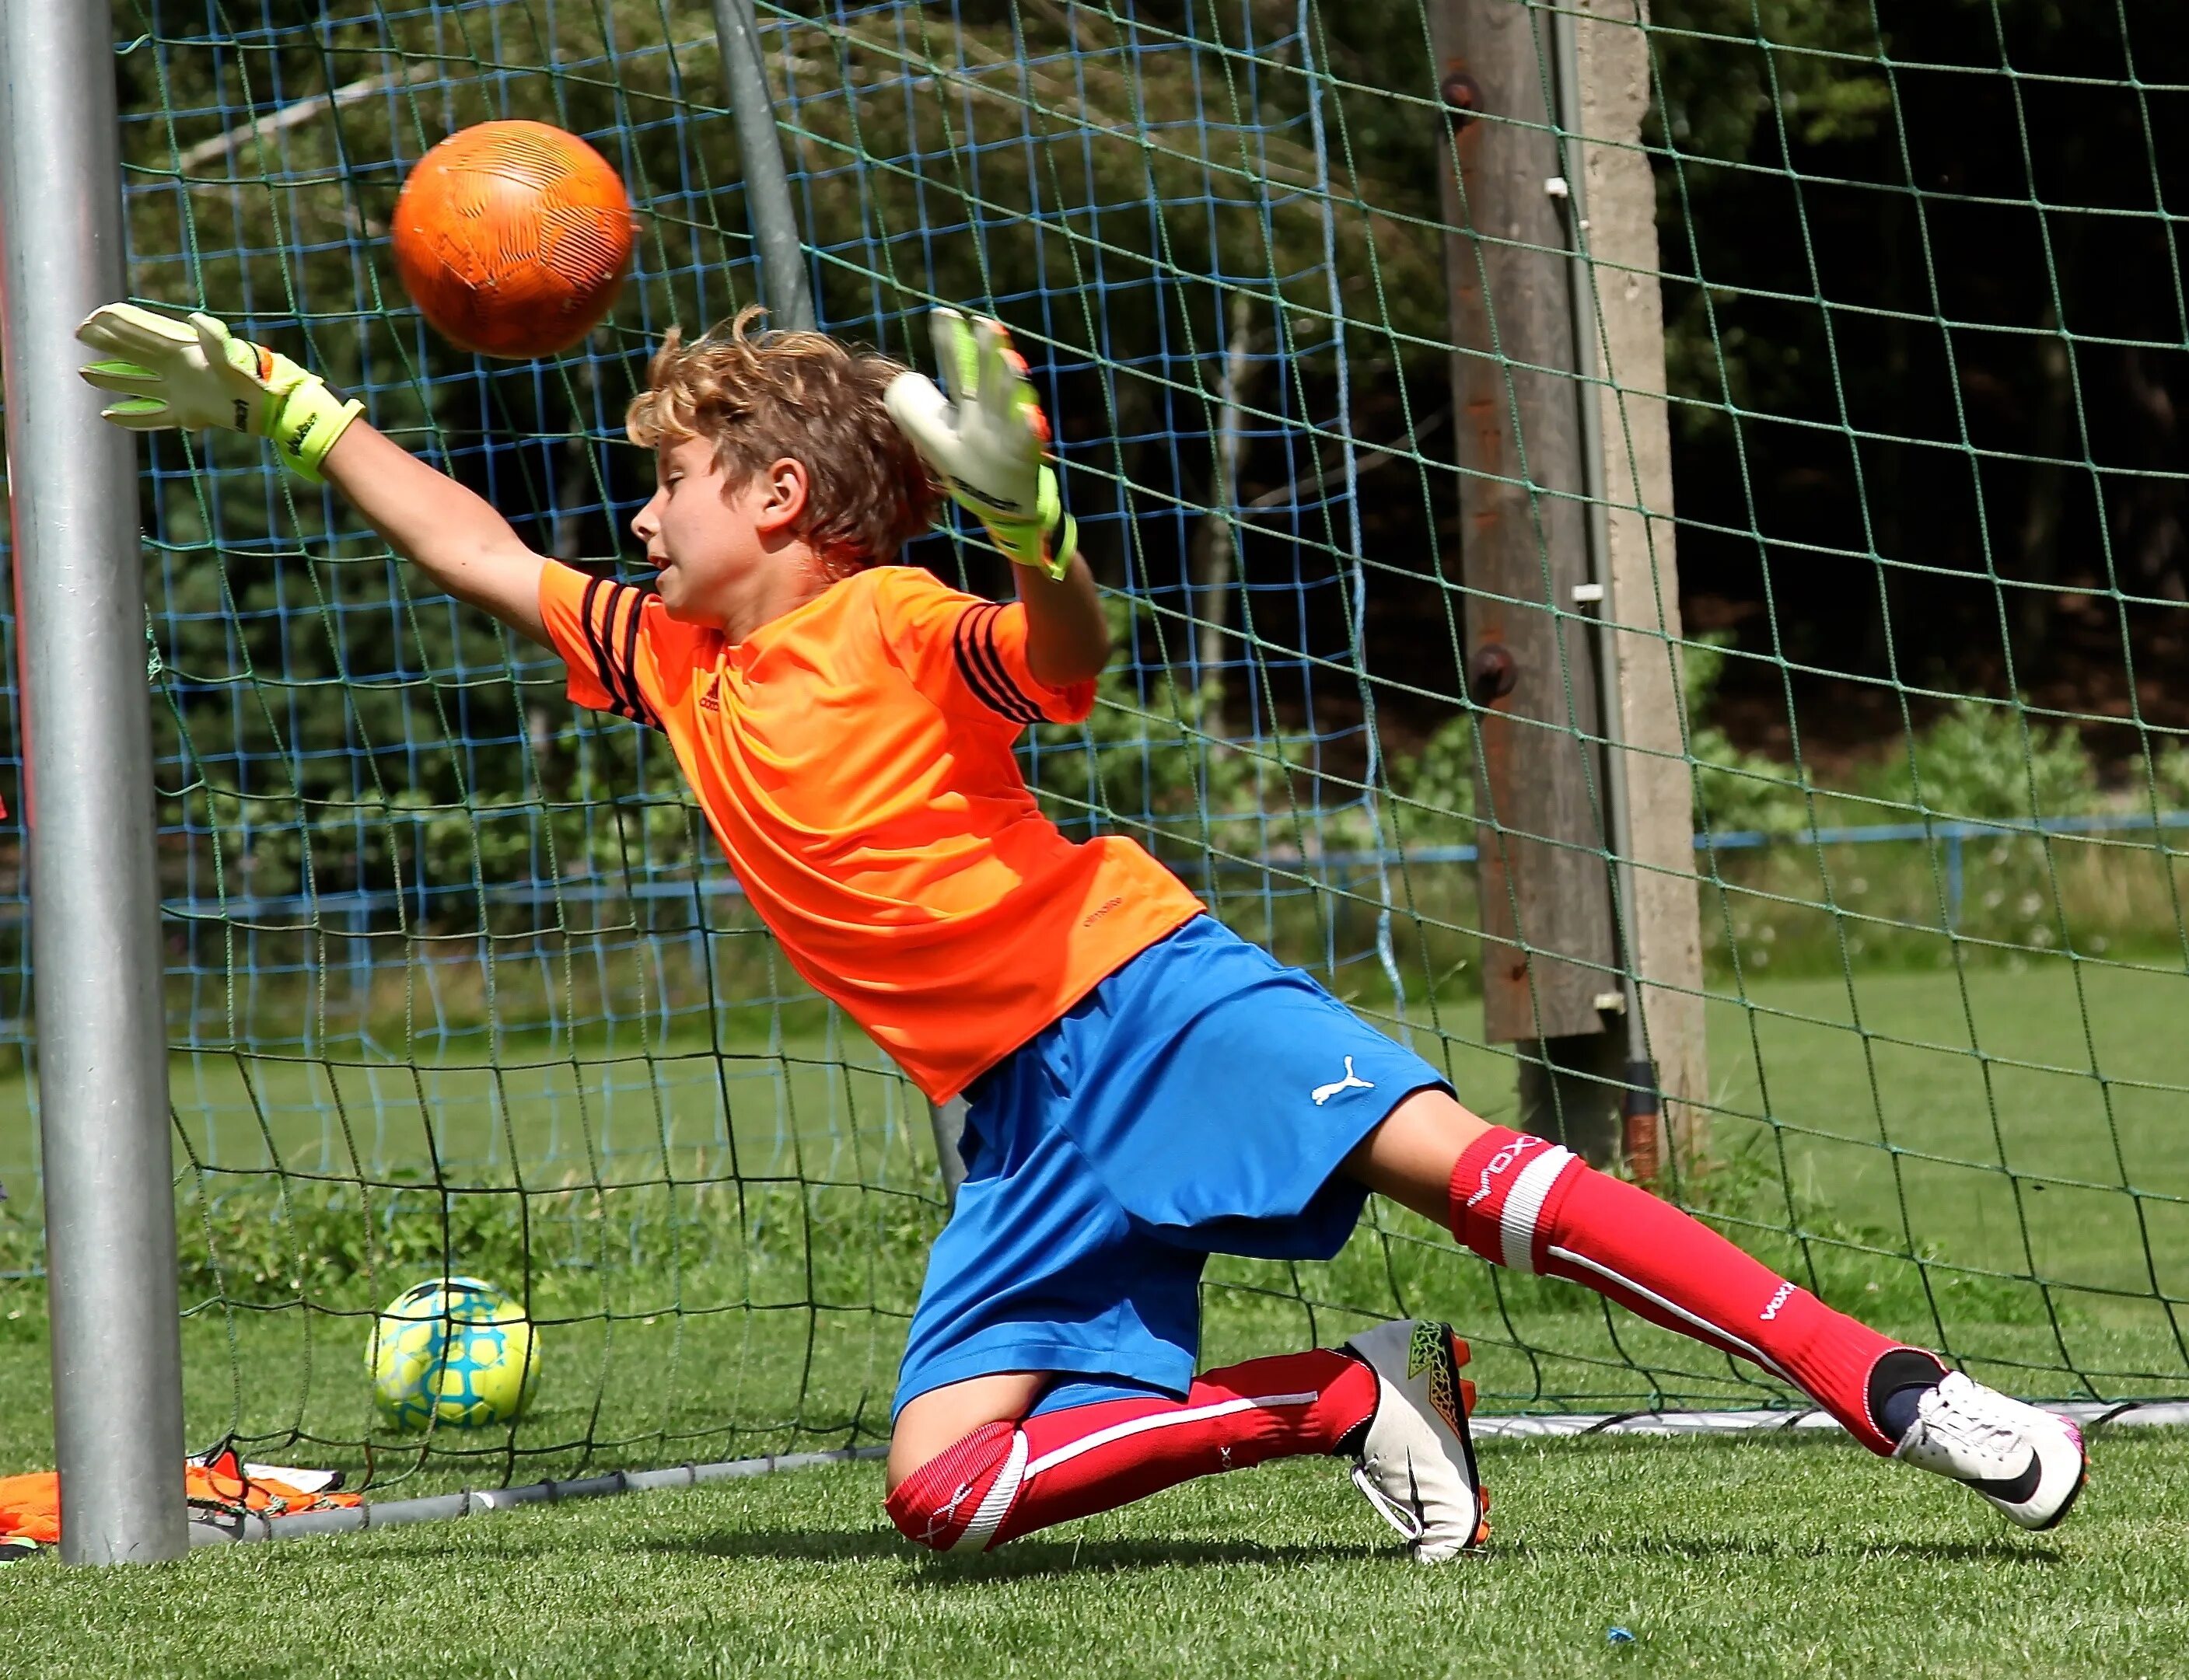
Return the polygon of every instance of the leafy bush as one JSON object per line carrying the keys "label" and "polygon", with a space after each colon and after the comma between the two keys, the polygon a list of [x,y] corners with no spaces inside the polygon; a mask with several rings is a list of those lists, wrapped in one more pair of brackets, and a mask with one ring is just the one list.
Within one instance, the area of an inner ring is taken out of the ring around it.
{"label": "leafy bush", "polygon": [[1389,767],[1394,820],[1403,843],[1413,846],[1465,844],[1473,841],[1475,803],[1476,718],[1464,711],[1438,728],[1417,754],[1394,756]]}
{"label": "leafy bush", "polygon": [[1881,764],[1861,778],[1862,790],[1910,809],[1949,817],[2021,820],[2087,814],[2101,805],[2097,774],[2080,741],[2067,729],[2029,719],[2015,707],[1965,698],[1909,741],[1907,752]]}
{"label": "leafy bush", "polygon": [[1686,645],[1682,654],[1682,679],[1689,725],[1688,750],[1693,759],[1696,832],[1714,834],[1747,832],[1790,835],[1810,826],[1810,789],[1800,766],[1789,767],[1767,757],[1739,749],[1721,727],[1707,720],[1722,675],[1731,637],[1728,633],[1709,633]]}
{"label": "leafy bush", "polygon": [[2189,809],[2189,743],[2173,741],[2154,752],[2152,765],[2152,789],[2161,811]]}

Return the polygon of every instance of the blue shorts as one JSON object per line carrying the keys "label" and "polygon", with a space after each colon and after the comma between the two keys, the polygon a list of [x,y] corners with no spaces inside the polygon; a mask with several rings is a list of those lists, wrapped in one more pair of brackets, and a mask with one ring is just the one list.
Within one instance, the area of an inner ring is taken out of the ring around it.
{"label": "blue shorts", "polygon": [[1449,1084],[1433,1066],[1359,1019],[1304,972],[1290,968],[1204,916],[1136,956],[1064,1016],[973,1084],[962,1146],[967,1172],[952,1217],[934,1246],[903,1360],[893,1411],[922,1392],[976,1376],[1027,1370],[1100,1377],[1183,1396],[1196,1367],[1199,1277],[1211,1252],[1283,1260],[1329,1260],[1357,1224],[1367,1192],[1335,1169],[1406,1096]]}

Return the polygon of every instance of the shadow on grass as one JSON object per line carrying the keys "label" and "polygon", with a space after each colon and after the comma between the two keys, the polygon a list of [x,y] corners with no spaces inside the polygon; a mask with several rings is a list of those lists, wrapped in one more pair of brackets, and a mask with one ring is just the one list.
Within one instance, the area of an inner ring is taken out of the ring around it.
{"label": "shadow on grass", "polygon": [[753,1560],[892,1561],[913,1566],[905,1585],[934,1590],[978,1586],[990,1581],[1064,1574],[1245,1564],[1288,1565],[1367,1559],[1388,1553],[1389,1548],[1343,1543],[1266,1545],[1247,1541],[1121,1540],[1084,1542],[1061,1539],[1017,1541],[994,1553],[958,1557],[928,1554],[888,1531],[785,1531],[727,1533],[647,1542],[647,1550]]}
{"label": "shadow on grass", "polygon": [[[761,1528],[605,1537],[590,1528],[525,1524],[484,1530],[476,1520],[378,1533],[369,1543],[375,1561],[477,1560],[482,1532],[493,1534],[492,1553],[501,1559],[606,1549],[634,1551],[661,1557],[813,1564],[900,1564],[899,1585],[916,1590],[952,1590],[1063,1575],[1235,1566],[1298,1567],[1379,1559],[1411,1568],[1395,1543],[1350,1542],[1265,1543],[1247,1539],[1126,1538],[1079,1540],[1066,1535],[1021,1539],[992,1553],[939,1556],[913,1546],[889,1528]],[[1570,1566],[1583,1559],[1779,1562],[1835,1559],[1947,1566],[1976,1564],[2050,1567],[2062,1563],[2062,1554],[2049,1544],[2008,1536],[1978,1541],[1643,1533],[1609,1541],[1600,1535],[1532,1538],[1510,1534],[1494,1542],[1485,1558],[1455,1568]]]}
{"label": "shadow on grass", "polygon": [[[1126,1539],[1082,1542],[1061,1538],[1018,1540],[993,1553],[942,1557],[919,1551],[887,1531],[786,1531],[723,1533],[647,1542],[652,1551],[755,1560],[900,1562],[913,1565],[907,1586],[948,1589],[1020,1578],[1076,1573],[1253,1564],[1286,1566],[1373,1559],[1405,1560],[1395,1546],[1345,1542],[1267,1544],[1242,1540]],[[1480,1564],[1565,1562],[1585,1556],[1689,1560],[1844,1558],[1937,1564],[1973,1564],[2052,1566],[2062,1560],[2052,1547],[2005,1537],[1986,1541],[1797,1542],[1768,1537],[1649,1536],[1622,1544],[1496,1542]]]}
{"label": "shadow on grass", "polygon": [[1494,1542],[1490,1559],[1569,1563],[1580,1558],[1681,1559],[1694,1561],[1745,1558],[1773,1560],[1842,1559],[1939,1564],[1980,1563],[1988,1564],[2056,1565],[2062,1555],[2050,1546],[2002,1537],[1982,1542],[1858,1541],[1804,1542],[1768,1537],[1649,1536],[1620,1544],[1522,1541]]}
{"label": "shadow on grass", "polygon": [[[1393,1544],[1348,1542],[1266,1544],[1247,1540],[1028,1538],[991,1553],[940,1557],[918,1549],[890,1530],[781,1529],[618,1538],[614,1547],[662,1556],[799,1564],[894,1564],[906,1566],[901,1584],[919,1590],[949,1590],[1070,1574],[1251,1565],[1289,1567],[1379,1559],[1404,1564],[1403,1554]],[[1988,1541],[1809,1541],[1762,1536],[1653,1535],[1610,1543],[1599,1539],[1501,1539],[1481,1560],[1457,1568],[1570,1564],[1581,1559],[1782,1561],[1836,1558],[1938,1565],[1980,1564],[2051,1567],[2063,1560],[2053,1547],[2004,1536]],[[475,1532],[438,1526],[382,1536],[372,1549],[378,1560],[476,1557]],[[571,1550],[574,1531],[543,1526],[497,1531],[495,1550],[503,1559]],[[579,1544],[588,1550],[600,1544],[590,1533]]]}

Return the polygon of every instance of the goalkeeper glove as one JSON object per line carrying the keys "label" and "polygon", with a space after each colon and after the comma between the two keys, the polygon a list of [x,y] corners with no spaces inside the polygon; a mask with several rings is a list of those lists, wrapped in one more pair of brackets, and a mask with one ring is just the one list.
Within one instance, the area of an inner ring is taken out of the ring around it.
{"label": "goalkeeper glove", "polygon": [[931,330],[937,362],[951,388],[949,397],[924,375],[908,370],[896,376],[884,395],[890,414],[924,459],[943,480],[953,499],[980,519],[994,544],[1015,563],[1061,579],[1076,554],[1076,524],[1062,509],[1056,473],[1043,457],[1051,433],[1020,357],[1001,323],[939,307],[931,313]]}
{"label": "goalkeeper glove", "polygon": [[126,302],[97,309],[77,330],[78,341],[105,358],[79,370],[88,384],[122,398],[102,410],[102,417],[132,431],[223,428],[269,439],[284,463],[308,481],[319,482],[322,460],[364,405],[355,399],[346,401],[316,375],[286,357],[232,335],[224,324],[208,314],[193,313],[186,324]]}

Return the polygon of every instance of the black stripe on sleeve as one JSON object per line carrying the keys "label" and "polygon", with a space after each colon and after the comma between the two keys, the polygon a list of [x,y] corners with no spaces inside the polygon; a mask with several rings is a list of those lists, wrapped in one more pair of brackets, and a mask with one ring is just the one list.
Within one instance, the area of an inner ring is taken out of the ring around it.
{"label": "black stripe on sleeve", "polygon": [[[660,722],[646,700],[636,673],[636,644],[645,591],[596,577],[588,580],[581,605],[581,623],[603,690],[608,694],[613,712],[648,727],[660,729]],[[619,611],[629,611],[619,634],[616,626]]]}
{"label": "black stripe on sleeve", "polygon": [[1010,674],[996,644],[996,624],[1005,609],[998,605],[984,615],[981,623],[971,633],[972,641],[984,667],[991,671],[1019,711],[1021,721],[1032,725],[1046,720],[1038,702],[1022,690]]}
{"label": "black stripe on sleeve", "polygon": [[648,702],[636,670],[637,644],[646,593],[629,584],[617,584],[617,600],[629,607],[621,652],[621,673],[636,719],[651,728],[660,729],[660,722]]}
{"label": "black stripe on sleeve", "polygon": [[976,664],[970,634],[976,619],[996,609],[992,605],[971,606],[960,614],[953,629],[953,652],[962,679],[975,696],[991,709],[1009,715],[1009,695],[996,688],[990,675]]}
{"label": "black stripe on sleeve", "polygon": [[953,634],[953,652],[959,672],[970,690],[987,707],[1010,720],[1024,725],[1043,721],[1039,710],[1010,681],[993,645],[993,622],[1004,608],[998,604],[990,603],[967,609],[959,618]]}
{"label": "black stripe on sleeve", "polygon": [[619,692],[596,604],[602,590],[610,587],[607,580],[595,576],[588,579],[581,599],[580,625],[602,686],[610,697],[612,709],[624,716],[635,719],[636,714]]}
{"label": "black stripe on sleeve", "polygon": [[1038,700],[1025,692],[1011,676],[996,645],[996,624],[1004,609],[999,606],[978,627],[977,635],[984,646],[987,661],[1004,682],[1014,700],[1025,708],[1027,723],[1038,724],[1047,720]]}

